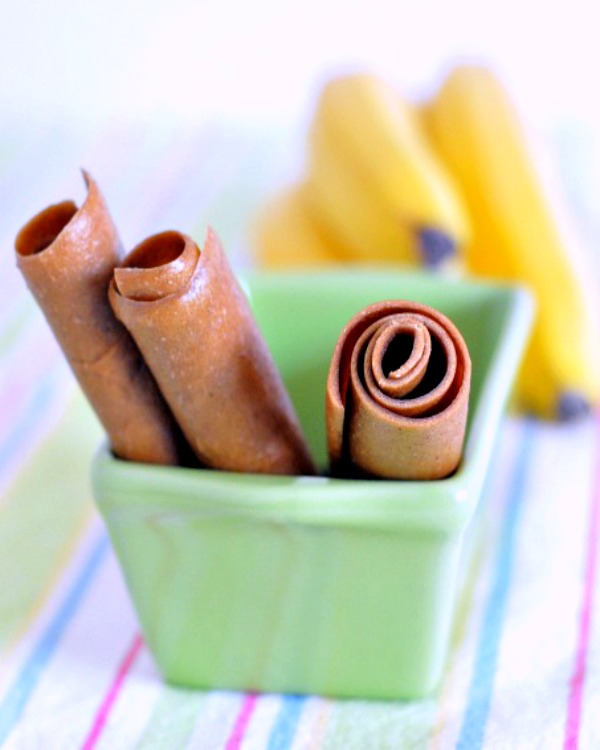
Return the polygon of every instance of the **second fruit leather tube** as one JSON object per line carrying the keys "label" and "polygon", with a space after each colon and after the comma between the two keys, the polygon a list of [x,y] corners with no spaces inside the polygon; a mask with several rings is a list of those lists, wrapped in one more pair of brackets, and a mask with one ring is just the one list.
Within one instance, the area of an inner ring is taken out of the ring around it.
{"label": "second fruit leather tube", "polygon": [[204,466],[230,471],[276,474],[314,474],[315,470],[293,408],[245,298],[230,268],[216,235],[209,229],[202,252],[189,236],[172,231],[152,236],[133,249],[120,268],[116,268],[108,296],[115,313],[131,333],[184,434]]}

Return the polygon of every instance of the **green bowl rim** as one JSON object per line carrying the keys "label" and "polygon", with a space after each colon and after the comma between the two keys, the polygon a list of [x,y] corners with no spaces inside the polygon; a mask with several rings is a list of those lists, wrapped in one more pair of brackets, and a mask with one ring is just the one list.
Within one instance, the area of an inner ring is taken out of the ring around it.
{"label": "green bowl rim", "polygon": [[[501,283],[467,279],[443,279],[442,283],[479,288],[502,293],[507,298],[507,312],[497,348],[467,435],[462,463],[453,475],[442,480],[428,481],[340,479],[323,476],[313,477],[286,477],[245,474],[205,469],[160,466],[124,461],[114,457],[105,441],[93,459],[92,476],[97,504],[103,513],[122,507],[124,497],[128,508],[149,511],[158,507],[176,509],[187,514],[214,512],[239,516],[304,523],[394,527],[400,525],[447,532],[463,528],[474,512],[492,453],[495,437],[528,336],[534,309],[532,295],[523,287]],[[255,280],[355,275],[354,270],[320,271],[297,273],[282,271],[254,272],[241,278],[245,289]],[[404,278],[433,280],[425,272],[403,272]],[[210,499],[197,497],[198,487],[210,489]],[[230,496],[240,485],[244,485],[243,497]],[[323,491],[327,491],[327,501],[323,501]]]}

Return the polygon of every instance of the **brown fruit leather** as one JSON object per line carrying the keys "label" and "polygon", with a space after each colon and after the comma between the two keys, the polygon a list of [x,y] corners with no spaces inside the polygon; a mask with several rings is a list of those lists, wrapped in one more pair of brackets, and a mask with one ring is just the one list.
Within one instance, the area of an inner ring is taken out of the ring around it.
{"label": "brown fruit leather", "polygon": [[108,302],[107,293],[114,267],[118,264],[122,250],[118,235],[103,198],[94,180],[83,172],[88,194],[80,209],[71,201],[65,201],[47,208],[32,218],[21,230],[16,239],[17,264],[49,323],[79,383],[107,432],[114,453],[123,459],[160,464],[178,464],[182,437],[138,350],[125,328],[117,321]]}
{"label": "brown fruit leather", "polygon": [[332,474],[345,477],[367,476],[394,479],[414,479],[427,480],[443,478],[454,472],[460,462],[466,426],[471,370],[469,353],[461,334],[448,318],[432,308],[418,303],[405,301],[385,301],[369,306],[353,318],[342,331],[334,352],[327,381],[326,404],[327,435]]}
{"label": "brown fruit leather", "polygon": [[200,461],[208,467],[239,472],[298,475],[316,473],[292,406],[246,300],[230,268],[216,235],[209,229],[202,252],[187,235],[172,231],[152,236],[133,249],[120,267],[115,270],[108,296],[115,312],[134,338],[180,426]]}

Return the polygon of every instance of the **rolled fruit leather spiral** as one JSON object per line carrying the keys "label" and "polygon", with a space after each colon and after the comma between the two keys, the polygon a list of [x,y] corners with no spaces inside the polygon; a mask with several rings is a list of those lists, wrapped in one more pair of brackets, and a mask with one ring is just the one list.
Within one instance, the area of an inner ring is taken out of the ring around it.
{"label": "rolled fruit leather spiral", "polygon": [[152,236],[133,249],[120,268],[116,268],[108,295],[116,315],[131,332],[180,426],[199,459],[206,467],[242,472],[298,475],[316,472],[291,403],[245,298],[232,272],[216,235],[209,228],[202,252],[190,237],[173,230]]}
{"label": "rolled fruit leather spiral", "polygon": [[15,243],[17,264],[49,323],[79,383],[107,432],[114,453],[123,459],[160,464],[178,464],[186,450],[184,440],[137,348],[127,331],[115,317],[109,304],[107,294],[114,267],[120,262],[123,247],[97,183],[84,171],[87,196],[79,210],[73,201],[66,201],[50,206],[35,216],[20,230]]}
{"label": "rolled fruit leather spiral", "polygon": [[470,385],[471,363],[467,347],[459,331],[449,319],[432,308],[415,302],[385,301],[369,306],[353,318],[342,331],[334,352],[327,383],[326,404],[327,434],[332,473],[336,476],[351,477],[361,476],[428,480],[446,477],[454,471],[460,462],[465,433]]}

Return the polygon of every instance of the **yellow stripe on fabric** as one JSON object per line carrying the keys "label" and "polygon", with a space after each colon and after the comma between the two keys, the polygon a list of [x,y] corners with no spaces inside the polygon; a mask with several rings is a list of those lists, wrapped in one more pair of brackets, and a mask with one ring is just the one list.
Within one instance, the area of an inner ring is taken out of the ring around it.
{"label": "yellow stripe on fabric", "polygon": [[311,728],[311,740],[308,746],[307,750],[316,750],[321,747],[324,740],[328,725],[332,715],[335,703],[333,700],[325,699],[325,701],[321,708],[314,723]]}
{"label": "yellow stripe on fabric", "polygon": [[469,630],[469,622],[472,615],[475,596],[475,590],[486,558],[489,551],[487,546],[490,542],[484,534],[480,532],[468,572],[464,588],[458,602],[456,618],[451,639],[449,662],[446,667],[445,675],[437,702],[437,719],[432,729],[430,750],[440,750],[441,733],[447,722],[449,717],[451,690],[454,680],[455,672],[462,664],[460,656],[466,643]]}
{"label": "yellow stripe on fabric", "polygon": [[2,552],[2,565],[0,569],[0,652],[10,648],[35,619],[46,602],[52,588],[71,555],[92,513],[89,473],[90,459],[100,440],[100,429],[82,396],[78,392],[73,398],[59,424],[51,431],[14,480],[0,509],[0,548]]}

